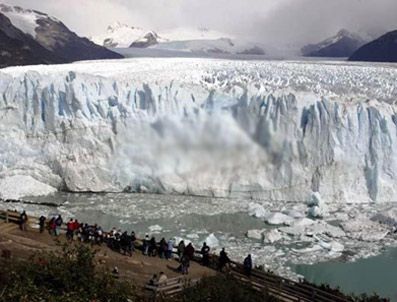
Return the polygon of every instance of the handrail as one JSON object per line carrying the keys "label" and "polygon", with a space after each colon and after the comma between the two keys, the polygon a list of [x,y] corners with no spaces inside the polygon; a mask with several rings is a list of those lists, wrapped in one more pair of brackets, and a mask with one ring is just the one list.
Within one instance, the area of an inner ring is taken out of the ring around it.
{"label": "handrail", "polygon": [[[274,274],[256,269],[252,269],[250,277],[245,274],[243,264],[231,260],[230,274],[239,281],[248,284],[255,290],[262,292],[266,289],[272,291],[274,295],[278,295],[291,300],[292,301],[311,301],[326,302],[349,302],[353,301],[352,299],[332,294],[328,292],[313,286],[281,277]],[[13,211],[0,211],[0,220],[3,220],[8,223],[19,223],[20,219],[20,213]],[[214,263],[218,263],[219,255],[211,254],[212,261],[210,263],[211,268],[216,269]],[[194,257],[194,261],[200,262],[202,255],[200,251],[195,251]],[[136,247],[139,248],[143,240],[137,238],[136,243]],[[180,282],[182,290],[185,283]],[[177,254],[177,252],[175,248],[172,253]],[[38,219],[34,217],[30,217],[30,219]]]}

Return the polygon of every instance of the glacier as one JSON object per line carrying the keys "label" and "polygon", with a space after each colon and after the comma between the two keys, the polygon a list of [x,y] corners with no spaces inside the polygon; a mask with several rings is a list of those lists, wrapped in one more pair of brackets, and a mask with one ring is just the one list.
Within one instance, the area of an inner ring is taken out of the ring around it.
{"label": "glacier", "polygon": [[[307,201],[313,192],[319,192],[326,203],[388,202],[397,200],[396,178],[397,164],[396,65],[360,64],[343,62],[251,61],[180,58],[140,58],[135,59],[82,62],[62,65],[11,67],[0,70],[0,197],[11,198],[7,192],[12,192],[12,196],[47,194],[54,190],[77,192],[148,192],[259,199],[277,201]],[[31,192],[19,188],[25,182],[34,181],[29,186]],[[22,184],[14,180],[21,176]]]}

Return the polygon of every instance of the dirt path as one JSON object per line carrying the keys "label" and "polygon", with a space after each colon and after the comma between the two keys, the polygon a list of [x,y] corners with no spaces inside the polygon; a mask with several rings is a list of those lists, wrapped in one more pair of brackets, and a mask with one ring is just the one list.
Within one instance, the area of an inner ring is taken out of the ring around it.
{"label": "dirt path", "polygon": [[[115,266],[119,267],[120,275],[134,281],[135,284],[143,286],[151,278],[153,274],[158,274],[162,271],[170,278],[180,276],[175,270],[179,265],[176,260],[167,260],[154,257],[143,256],[140,251],[136,251],[132,257],[122,255],[113,251],[105,246],[96,246],[98,264],[111,270]],[[16,258],[27,259],[35,253],[39,253],[43,251],[57,251],[59,248],[54,240],[54,237],[45,232],[40,234],[38,230],[30,228],[25,232],[21,231],[16,224],[10,223],[7,224],[0,222],[0,250],[10,250],[12,257]],[[204,267],[195,262],[191,262],[189,277],[192,279],[197,279],[206,276],[211,276],[217,274],[214,270]],[[65,235],[61,235],[59,238],[61,242],[66,242]]]}

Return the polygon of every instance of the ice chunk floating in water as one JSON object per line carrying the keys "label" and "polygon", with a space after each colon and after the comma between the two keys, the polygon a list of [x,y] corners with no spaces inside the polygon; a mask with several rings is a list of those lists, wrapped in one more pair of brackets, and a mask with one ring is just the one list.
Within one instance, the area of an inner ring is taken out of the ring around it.
{"label": "ice chunk floating in water", "polygon": [[335,63],[268,62],[191,59],[150,59],[87,62],[55,66],[9,67],[0,71],[0,178],[5,179],[19,175],[30,176],[38,182],[53,188],[75,191],[136,191],[261,198],[272,200],[306,201],[312,192],[319,192],[326,203],[337,201],[346,202],[385,201],[397,200],[396,179],[396,161],[397,117],[395,112],[397,68],[384,65],[339,64]]}

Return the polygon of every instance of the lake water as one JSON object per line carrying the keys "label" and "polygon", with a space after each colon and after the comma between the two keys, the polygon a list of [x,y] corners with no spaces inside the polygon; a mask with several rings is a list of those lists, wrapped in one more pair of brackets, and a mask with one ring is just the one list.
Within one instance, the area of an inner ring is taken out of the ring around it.
{"label": "lake water", "polygon": [[365,259],[361,259],[352,263],[347,263],[335,261],[310,265],[298,265],[294,268],[298,273],[304,276],[309,281],[318,284],[329,284],[334,287],[340,287],[343,292],[360,294],[363,293],[371,293],[376,292],[381,296],[391,298],[392,301],[397,301],[397,248],[392,248],[387,250],[381,255]]}

